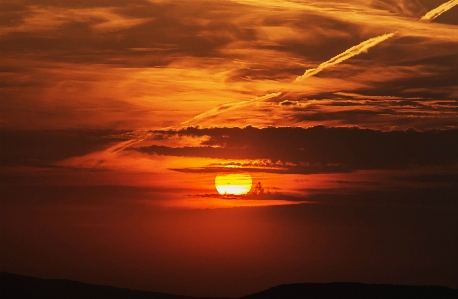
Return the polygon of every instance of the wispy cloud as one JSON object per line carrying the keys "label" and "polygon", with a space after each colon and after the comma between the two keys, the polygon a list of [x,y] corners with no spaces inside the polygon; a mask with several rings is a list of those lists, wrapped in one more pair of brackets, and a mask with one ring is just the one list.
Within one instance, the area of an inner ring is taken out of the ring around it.
{"label": "wispy cloud", "polygon": [[428,10],[422,5],[421,0],[373,0],[371,5],[376,8],[389,11],[398,15],[404,16],[415,17],[421,15]]}
{"label": "wispy cloud", "polygon": [[0,27],[0,35],[16,32],[32,32],[56,30],[67,24],[74,22],[78,22],[82,24],[87,24],[93,29],[99,32],[117,31],[130,28],[145,23],[150,22],[155,18],[149,18],[127,17],[117,13],[115,9],[103,7],[93,8],[76,8],[70,9],[64,8],[48,7],[32,6],[28,8],[28,12],[21,22],[12,26],[4,26]]}
{"label": "wispy cloud", "polygon": [[438,16],[452,8],[457,5],[458,5],[458,0],[451,0],[447,2],[432,10],[427,13],[422,17],[421,16],[421,20],[427,21],[431,21],[438,17]]}

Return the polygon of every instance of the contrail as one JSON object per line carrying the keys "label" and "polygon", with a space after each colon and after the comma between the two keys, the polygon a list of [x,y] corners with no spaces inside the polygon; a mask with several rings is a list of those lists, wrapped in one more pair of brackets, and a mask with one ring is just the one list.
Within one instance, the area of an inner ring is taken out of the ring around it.
{"label": "contrail", "polygon": [[188,120],[181,123],[181,125],[183,125],[195,120],[198,120],[208,118],[212,116],[215,116],[223,112],[225,112],[250,104],[254,102],[266,100],[271,98],[276,97],[282,94],[282,92],[275,92],[277,93],[272,93],[259,97],[257,97],[251,100],[244,101],[226,104],[223,104],[211,109],[196,116]]}
{"label": "contrail", "polygon": [[458,0],[451,0],[430,11],[423,16],[420,20],[429,21],[433,20],[434,19],[443,13],[447,11],[458,4]]}
{"label": "contrail", "polygon": [[329,67],[333,66],[342,62],[346,60],[363,52],[367,52],[369,48],[370,48],[382,42],[395,35],[395,33],[390,33],[371,38],[359,44],[348,49],[344,52],[334,57],[327,61],[322,63],[316,68],[309,69],[305,71],[303,75],[297,77],[294,82],[299,82],[306,78],[314,75]]}
{"label": "contrail", "polygon": [[120,143],[112,147],[107,149],[106,152],[110,152],[115,153],[119,151],[123,150],[128,147],[129,147],[134,144],[145,140],[145,138],[136,138],[138,139],[133,139],[123,142]]}
{"label": "contrail", "polygon": [[[395,33],[390,33],[375,37],[367,40],[357,45],[352,47],[344,52],[334,57],[327,61],[322,63],[316,68],[309,69],[305,71],[303,75],[296,78],[294,82],[299,82],[306,78],[314,75],[318,73],[327,68],[340,63],[346,60],[363,52],[367,52],[369,48],[370,48],[382,42],[395,35]],[[431,21],[443,13],[447,11],[458,4],[458,0],[450,0],[425,14],[421,19],[425,21]]]}

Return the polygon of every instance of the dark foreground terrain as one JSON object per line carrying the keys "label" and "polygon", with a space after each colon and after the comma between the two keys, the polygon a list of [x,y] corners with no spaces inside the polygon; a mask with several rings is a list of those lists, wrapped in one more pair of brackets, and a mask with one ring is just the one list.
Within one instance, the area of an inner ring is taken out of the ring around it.
{"label": "dark foreground terrain", "polygon": [[[280,285],[261,292],[241,297],[245,299],[271,299],[275,298],[288,299],[371,299],[387,298],[394,299],[414,298],[419,299],[458,299],[458,290],[440,286],[409,286],[351,283],[340,282],[338,283],[307,283]],[[0,272],[0,299],[45,299],[139,299],[190,299],[194,297],[125,289],[106,286],[93,285],[69,280],[43,279]]]}

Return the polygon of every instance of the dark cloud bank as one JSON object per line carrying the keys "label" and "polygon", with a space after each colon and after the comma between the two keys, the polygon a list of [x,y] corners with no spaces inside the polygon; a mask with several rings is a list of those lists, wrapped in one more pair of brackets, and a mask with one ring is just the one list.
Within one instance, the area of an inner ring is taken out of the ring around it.
{"label": "dark cloud bank", "polygon": [[385,131],[366,129],[337,127],[331,128],[320,126],[308,128],[277,127],[259,128],[248,126],[244,128],[208,128],[190,127],[179,130],[154,131],[155,138],[165,138],[173,136],[192,136],[197,137],[208,136],[207,140],[202,142],[200,146],[192,147],[171,147],[154,145],[134,149],[144,153],[173,156],[186,156],[231,159],[248,159],[269,160],[273,163],[288,165],[295,167],[337,167],[341,169],[397,169],[412,166],[437,165],[451,165],[458,162],[458,129],[418,131],[411,129],[407,130]]}
{"label": "dark cloud bank", "polygon": [[117,136],[125,131],[97,130],[70,130],[16,131],[0,130],[0,166],[15,166],[19,165],[34,166],[45,166],[49,167],[54,162],[67,158],[84,155],[94,151],[101,150],[111,145],[126,140]]}

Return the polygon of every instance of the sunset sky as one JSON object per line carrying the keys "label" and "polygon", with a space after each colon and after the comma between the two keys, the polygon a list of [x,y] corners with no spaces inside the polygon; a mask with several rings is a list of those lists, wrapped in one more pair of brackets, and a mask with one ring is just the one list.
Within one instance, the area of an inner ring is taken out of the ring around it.
{"label": "sunset sky", "polygon": [[[241,296],[284,283],[346,281],[458,287],[458,73],[458,0],[323,0],[182,0],[1,0],[0,13],[0,271],[46,278],[63,278],[113,286],[197,296]],[[241,180],[253,179],[249,195],[219,195],[215,184],[229,174]]]}

